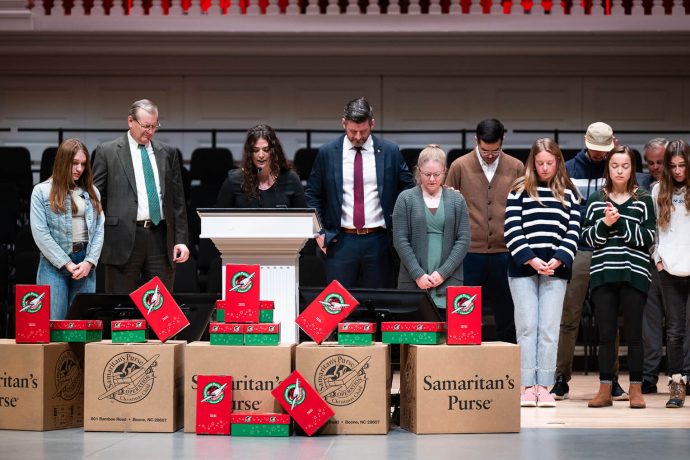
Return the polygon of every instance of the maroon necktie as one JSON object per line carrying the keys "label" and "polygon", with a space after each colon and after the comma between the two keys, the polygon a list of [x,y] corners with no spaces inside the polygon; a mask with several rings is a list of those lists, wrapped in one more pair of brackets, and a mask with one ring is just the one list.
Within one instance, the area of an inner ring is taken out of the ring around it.
{"label": "maroon necktie", "polygon": [[354,161],[354,196],[353,219],[353,224],[355,228],[360,229],[364,227],[365,220],[364,213],[364,196],[363,173],[362,147],[355,147],[356,151]]}

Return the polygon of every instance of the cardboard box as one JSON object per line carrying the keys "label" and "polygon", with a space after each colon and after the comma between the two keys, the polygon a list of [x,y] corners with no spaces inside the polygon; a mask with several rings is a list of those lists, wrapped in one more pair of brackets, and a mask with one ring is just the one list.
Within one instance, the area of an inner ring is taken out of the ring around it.
{"label": "cardboard box", "polygon": [[353,322],[351,323],[339,323],[338,328],[338,345],[361,346],[371,346],[374,340],[374,334],[376,331],[376,323]]}
{"label": "cardboard box", "polygon": [[85,405],[84,426],[85,431],[173,432],[182,427],[184,351],[186,342],[178,341],[119,344],[108,341],[86,344],[86,361],[84,401]]}
{"label": "cardboard box", "polygon": [[281,405],[304,431],[310,437],[323,426],[334,413],[330,407],[303,376],[299,372],[295,370],[277,388],[273,390],[272,394]]}
{"label": "cardboard box", "polygon": [[250,324],[246,325],[244,339],[244,346],[274,346],[279,344],[280,338],[280,323],[260,323],[258,324]]}
{"label": "cardboard box", "polygon": [[84,404],[84,345],[63,343],[34,344],[17,344],[11,339],[0,339],[0,429],[25,430],[34,430],[39,431],[79,427],[83,426]]}
{"label": "cardboard box", "polygon": [[398,344],[424,344],[431,345],[443,343],[445,339],[446,323],[440,322],[382,322],[381,327],[383,343]]}
{"label": "cardboard box", "polygon": [[480,345],[482,341],[482,299],[480,286],[455,286],[447,288],[447,344],[462,344],[460,345],[473,344]]}
{"label": "cardboard box", "polygon": [[275,307],[274,305],[274,301],[270,300],[271,301],[261,300],[259,304],[260,315],[259,320],[260,323],[273,323],[273,315]]}
{"label": "cardboard box", "polygon": [[225,309],[224,317],[224,321],[229,322],[250,322],[255,323],[259,321],[260,281],[260,265],[232,264],[227,264],[225,268],[225,295],[223,300],[216,304]]}
{"label": "cardboard box", "polygon": [[142,343],[147,341],[147,324],[145,320],[116,320],[111,322],[111,335],[113,343]]}
{"label": "cardboard box", "polygon": [[333,330],[335,330],[339,322],[343,321],[357,306],[359,302],[337,281],[332,281],[296,319],[296,324],[317,343],[323,342]]}
{"label": "cardboard box", "polygon": [[232,403],[232,376],[206,375],[199,375],[196,398],[196,434],[230,435]]}
{"label": "cardboard box", "polygon": [[15,312],[15,331],[16,343],[46,343],[50,342],[50,329],[49,325],[50,317],[50,286],[38,285],[17,285],[16,288],[15,302],[16,306]]}
{"label": "cardboard box", "polygon": [[185,394],[185,432],[194,432],[196,412],[195,399],[198,375],[229,375],[233,377],[233,411],[268,412],[281,412],[280,406],[270,393],[292,371],[294,344],[284,344],[273,347],[252,347],[212,346],[207,342],[193,342],[186,346],[184,390]]}
{"label": "cardboard box", "polygon": [[422,345],[401,346],[401,374],[400,379],[401,427],[418,434],[433,433],[467,433],[520,432],[520,349],[517,345],[500,342],[489,342],[482,345],[453,346],[443,345],[430,346]]}
{"label": "cardboard box", "polygon": [[164,342],[181,331],[189,325],[189,321],[180,308],[167,289],[157,276],[152,279],[130,294],[130,297],[142,314],[159,339]]}
{"label": "cardboard box", "polygon": [[211,345],[232,346],[244,346],[244,335],[246,324],[237,324],[213,322],[209,324],[210,343]]}
{"label": "cardboard box", "polygon": [[103,325],[101,320],[54,320],[50,322],[50,334],[51,342],[80,342],[84,343],[98,341],[102,340],[102,333]]}
{"label": "cardboard box", "polygon": [[280,436],[285,437],[290,435],[290,416],[286,414],[270,413],[260,413],[262,414],[243,412],[239,412],[231,415],[232,426],[231,431],[232,436],[263,436],[276,437]]}
{"label": "cardboard box", "polygon": [[335,413],[322,429],[321,434],[385,434],[389,431],[391,378],[389,345],[378,343],[364,347],[345,347],[329,341],[319,346],[312,342],[305,342],[296,347],[296,369],[303,375]]}

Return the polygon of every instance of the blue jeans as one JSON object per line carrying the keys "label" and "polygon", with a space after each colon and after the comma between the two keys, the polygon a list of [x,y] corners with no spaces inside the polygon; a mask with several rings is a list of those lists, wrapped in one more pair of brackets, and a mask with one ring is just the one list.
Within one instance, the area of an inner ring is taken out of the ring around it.
{"label": "blue jeans", "polygon": [[[81,292],[88,293],[94,293],[96,286],[96,267],[93,266],[88,276],[79,280],[72,279],[71,274],[65,267],[58,269],[49,262],[45,257],[41,257],[40,260],[37,275],[37,285],[50,285],[50,318],[53,320],[61,320],[65,319],[69,305],[72,303],[77,294]],[[86,247],[80,251],[69,255],[70,259],[76,264],[82,262],[86,256]]]}
{"label": "blue jeans", "polygon": [[567,280],[546,276],[537,275],[529,277],[509,277],[509,284],[515,307],[515,320],[517,341],[521,349],[521,385],[526,386],[532,386],[536,385],[547,386],[553,385],[555,378],[556,363],[561,316]]}

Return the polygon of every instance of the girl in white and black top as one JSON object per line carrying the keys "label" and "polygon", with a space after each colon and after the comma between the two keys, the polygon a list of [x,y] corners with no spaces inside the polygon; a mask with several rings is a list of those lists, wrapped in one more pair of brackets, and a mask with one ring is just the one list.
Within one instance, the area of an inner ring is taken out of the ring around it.
{"label": "girl in white and black top", "polygon": [[687,168],[690,163],[690,148],[684,140],[677,140],[669,143],[664,156],[664,166],[661,179],[651,190],[657,218],[657,234],[656,245],[653,257],[659,274],[661,291],[666,315],[667,347],[670,398],[665,407],[678,408],[684,405],[687,380],[690,373],[690,350],[683,350],[684,343],[690,343],[690,329],[687,324],[690,319],[690,259],[687,255],[690,251],[690,177],[687,172]]}
{"label": "girl in white and black top", "polygon": [[571,276],[571,267],[577,248],[580,225],[580,198],[576,188],[566,173],[564,158],[558,145],[552,139],[544,138],[535,141],[528,157],[524,176],[516,181],[507,201],[505,225],[505,241],[510,254],[510,261],[508,269],[509,284],[515,307],[515,320],[518,344],[521,348],[521,384],[525,387],[521,397],[521,406],[526,407],[555,407],[555,399],[546,388],[554,383],[561,313],[567,282]]}

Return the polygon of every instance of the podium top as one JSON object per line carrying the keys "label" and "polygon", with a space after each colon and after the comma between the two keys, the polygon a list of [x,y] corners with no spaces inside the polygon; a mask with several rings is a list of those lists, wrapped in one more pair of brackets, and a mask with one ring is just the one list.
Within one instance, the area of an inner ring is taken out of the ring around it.
{"label": "podium top", "polygon": [[[275,233],[271,228],[276,229],[281,228],[283,234],[286,229],[279,224],[285,224],[285,220],[289,220],[291,224],[288,233],[300,233],[300,228],[306,226],[301,232],[310,238],[321,231],[322,227],[318,214],[314,208],[197,208],[197,212],[202,221],[202,237],[224,236],[234,232],[236,237],[242,235],[249,237],[271,236]],[[219,226],[213,225],[210,221],[217,222]],[[206,222],[211,225],[207,227]]]}

